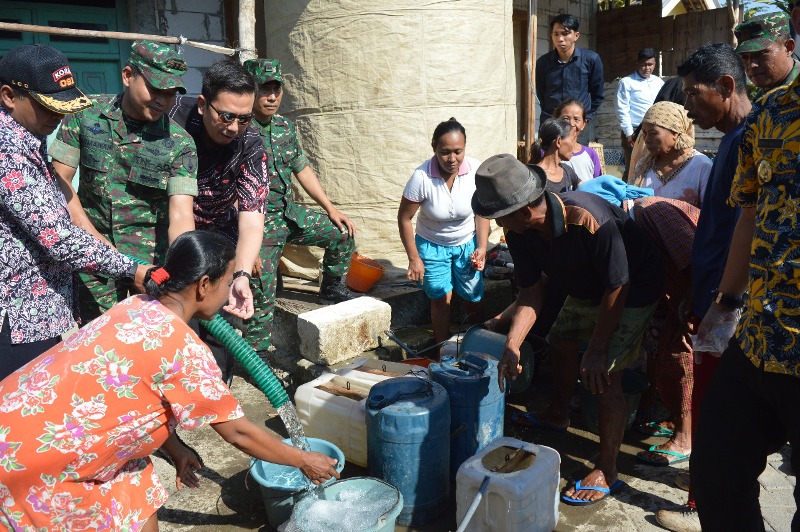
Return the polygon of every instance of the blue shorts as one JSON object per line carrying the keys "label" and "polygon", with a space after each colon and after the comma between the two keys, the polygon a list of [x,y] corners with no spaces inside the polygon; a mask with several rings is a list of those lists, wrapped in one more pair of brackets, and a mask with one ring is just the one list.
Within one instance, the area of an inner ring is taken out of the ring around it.
{"label": "blue shorts", "polygon": [[476,302],[481,300],[483,293],[483,283],[482,272],[475,270],[469,258],[476,248],[476,237],[459,246],[445,246],[436,244],[416,235],[415,240],[417,250],[425,269],[423,280],[423,287],[426,294],[430,299],[438,299],[444,297],[455,288],[456,293],[464,300],[470,302]]}

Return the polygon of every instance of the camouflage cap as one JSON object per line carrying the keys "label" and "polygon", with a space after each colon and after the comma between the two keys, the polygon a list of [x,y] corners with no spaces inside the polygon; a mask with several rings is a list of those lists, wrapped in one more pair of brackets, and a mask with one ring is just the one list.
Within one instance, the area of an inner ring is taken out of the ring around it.
{"label": "camouflage cap", "polygon": [[786,38],[790,37],[790,23],[788,15],[782,12],[775,12],[755,16],[744,21],[735,27],[734,31],[738,44],[737,48],[735,49],[736,53],[743,53],[758,52],[765,49],[779,38]]}
{"label": "camouflage cap", "polygon": [[176,88],[183,94],[187,93],[182,77],[187,68],[185,62],[178,53],[166,45],[151,41],[143,40],[134,42],[131,47],[131,53],[129,62],[137,68],[145,79],[154,87],[158,89],[169,89]]}
{"label": "camouflage cap", "polygon": [[244,66],[247,71],[254,76],[256,83],[260,85],[272,81],[276,81],[283,84],[283,80],[281,70],[280,61],[275,59],[251,59],[244,62]]}

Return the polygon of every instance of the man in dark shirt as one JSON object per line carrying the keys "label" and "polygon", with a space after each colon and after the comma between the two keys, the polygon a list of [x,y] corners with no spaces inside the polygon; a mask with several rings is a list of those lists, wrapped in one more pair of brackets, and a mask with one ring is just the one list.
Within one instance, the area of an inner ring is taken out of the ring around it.
{"label": "man in dark shirt", "polygon": [[[217,230],[237,242],[237,249],[230,303],[235,306],[234,316],[247,319],[254,314],[253,298],[249,283],[258,258],[264,230],[264,211],[268,188],[265,152],[258,133],[248,126],[253,117],[252,110],[256,92],[255,80],[237,61],[221,60],[213,64],[204,74],[201,95],[197,98],[179,97],[169,116],[188,131],[196,143],[198,156],[198,193],[193,207],[196,228]],[[226,381],[232,367],[232,359],[212,347]]]}
{"label": "man in dark shirt", "polygon": [[[542,180],[509,154],[490,157],[477,170],[473,209],[477,215],[496,219],[497,223],[508,230],[506,237],[513,258],[520,292],[514,304],[485,324],[492,330],[510,324],[504,353],[498,365],[500,388],[504,389],[504,378],[516,378],[519,372],[520,346],[541,310],[543,288],[542,273],[562,287],[568,296],[550,332],[550,345],[555,354],[555,390],[550,406],[543,413],[519,415],[514,421],[531,426],[564,431],[569,425],[568,403],[579,375],[584,386],[598,396],[600,413],[600,454],[594,470],[562,493],[562,501],[575,505],[589,505],[625,486],[618,478],[616,460],[624,430],[626,407],[621,385],[622,370],[637,358],[644,329],[659,299],[662,281],[661,262],[657,248],[625,212],[596,195],[578,191],[555,194],[545,191]],[[576,356],[582,343],[588,345],[581,360]]]}
{"label": "man in dark shirt", "polygon": [[559,14],[550,23],[550,31],[554,49],[538,58],[536,64],[536,94],[541,106],[541,121],[551,117],[555,108],[567,97],[573,97],[580,101],[586,110],[586,119],[591,121],[604,99],[604,78],[602,62],[598,54],[590,50],[578,48],[576,43],[580,36],[578,18],[568,14]]}

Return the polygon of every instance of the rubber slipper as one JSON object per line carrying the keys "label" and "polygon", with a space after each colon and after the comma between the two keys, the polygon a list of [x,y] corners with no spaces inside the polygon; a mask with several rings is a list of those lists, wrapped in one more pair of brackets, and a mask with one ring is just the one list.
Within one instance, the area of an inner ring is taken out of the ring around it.
{"label": "rubber slipper", "polygon": [[[637,453],[637,457],[639,460],[654,466],[662,467],[676,464],[690,460],[690,455],[663,449],[656,449],[657,445],[653,445],[648,450]],[[662,454],[667,456],[667,461],[663,462],[650,459],[645,456],[646,452]],[[676,458],[673,460],[668,460],[671,456]]]}
{"label": "rubber slipper", "polygon": [[570,497],[564,494],[570,488],[568,487],[564,489],[561,494],[561,500],[568,505],[579,506],[588,506],[604,500],[627,485],[621,480],[619,479],[609,488],[598,486],[582,486],[579,479],[574,485],[574,493],[583,490],[591,490],[600,492],[606,494],[602,497],[595,500],[589,500],[577,499]]}
{"label": "rubber slipper", "polygon": [[652,421],[647,423],[637,424],[635,427],[637,431],[641,433],[649,436],[662,437],[672,437],[674,434],[674,430],[666,428],[662,426],[657,422]]}
{"label": "rubber slipper", "polygon": [[515,413],[511,418],[512,422],[519,425],[529,427],[538,428],[555,432],[566,432],[568,427],[559,427],[540,421],[531,413]]}

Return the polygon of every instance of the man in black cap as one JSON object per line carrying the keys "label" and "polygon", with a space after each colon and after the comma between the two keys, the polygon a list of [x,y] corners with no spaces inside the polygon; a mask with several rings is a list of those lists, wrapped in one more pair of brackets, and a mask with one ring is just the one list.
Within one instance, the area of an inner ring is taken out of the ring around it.
{"label": "man in black cap", "polygon": [[[568,504],[583,506],[596,502],[624,486],[617,473],[616,460],[624,431],[626,407],[621,385],[622,370],[637,359],[644,330],[659,298],[662,280],[661,261],[656,247],[625,212],[596,195],[579,191],[556,194],[545,191],[541,179],[511,155],[501,154],[488,159],[478,168],[472,206],[477,215],[492,219],[508,230],[506,237],[512,255],[520,291],[516,301],[498,316],[485,323],[491,329],[509,326],[505,350],[498,366],[500,389],[504,388],[504,378],[515,378],[519,373],[520,346],[541,310],[543,288],[542,273],[562,287],[568,296],[547,338],[555,354],[554,393],[550,406],[543,412],[515,416],[514,422],[544,429],[564,431],[569,427],[568,403],[579,375],[582,383],[599,399],[600,452],[595,469],[582,479],[564,490],[562,500]],[[581,360],[577,354],[582,345],[586,349]]]}
{"label": "man in black cap", "polygon": [[64,55],[53,47],[41,45],[24,45],[11,50],[0,61],[0,243],[0,380],[59,342],[61,335],[75,325],[76,300],[72,279],[74,271],[95,273],[116,279],[135,278],[139,289],[146,269],[72,224],[55,172],[47,157],[45,137],[54,131],[64,116],[89,107],[93,104],[75,85],[75,79]]}

